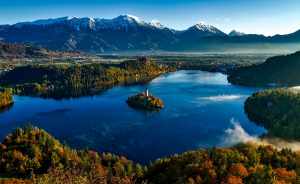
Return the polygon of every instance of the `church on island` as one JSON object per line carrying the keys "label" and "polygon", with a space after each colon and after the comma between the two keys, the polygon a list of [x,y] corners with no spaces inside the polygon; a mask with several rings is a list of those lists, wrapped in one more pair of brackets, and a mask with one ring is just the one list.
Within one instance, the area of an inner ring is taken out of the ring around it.
{"label": "church on island", "polygon": [[145,95],[145,92],[142,92],[141,95],[145,97],[148,97],[148,89],[146,85],[146,91],[145,89],[146,93]]}
{"label": "church on island", "polygon": [[129,106],[129,107],[141,109],[159,109],[164,108],[164,105],[161,99],[154,97],[154,95],[149,93],[147,86],[145,92],[139,93],[135,95],[133,95],[126,100],[126,102]]}

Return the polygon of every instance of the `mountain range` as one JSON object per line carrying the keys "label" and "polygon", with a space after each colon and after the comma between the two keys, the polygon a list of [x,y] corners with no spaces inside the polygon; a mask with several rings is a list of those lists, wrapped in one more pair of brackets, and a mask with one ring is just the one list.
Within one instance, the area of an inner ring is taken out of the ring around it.
{"label": "mountain range", "polygon": [[185,30],[179,31],[165,27],[156,20],[147,23],[132,15],[122,15],[113,19],[65,17],[55,19],[39,20],[32,22],[24,22],[11,25],[0,25],[0,41],[8,43],[12,43],[39,46],[45,49],[52,50],[81,50],[85,52],[98,54],[101,53],[149,51],[192,52],[213,52],[249,50],[256,49],[260,51],[266,51],[280,49],[281,47],[288,48],[292,45],[292,50],[296,49],[300,42],[300,30],[290,34],[267,37],[263,35],[247,34],[234,30],[228,34],[211,25],[199,23]]}

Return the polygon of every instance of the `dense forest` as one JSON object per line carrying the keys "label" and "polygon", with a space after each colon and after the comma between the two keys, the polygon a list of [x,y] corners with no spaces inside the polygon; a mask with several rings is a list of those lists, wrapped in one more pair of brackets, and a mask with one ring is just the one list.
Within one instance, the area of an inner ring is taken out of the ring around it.
{"label": "dense forest", "polygon": [[[38,183],[53,183],[54,181],[59,181],[63,183],[68,183],[75,180],[79,183],[95,183],[104,182],[116,183],[116,181],[124,183],[133,180],[133,174],[140,176],[144,169],[138,164],[134,166],[132,162],[123,157],[119,157],[109,153],[105,154],[104,152],[101,158],[96,152],[90,151],[87,147],[82,150],[73,150],[65,142],[62,144],[57,140],[43,130],[28,124],[24,129],[18,128],[12,130],[11,134],[5,137],[4,142],[0,144],[0,174],[22,174],[26,175],[31,174],[31,182]],[[52,170],[49,170],[49,175],[43,175],[39,176],[34,174],[45,174],[51,165]]]}
{"label": "dense forest", "polygon": [[[100,156],[95,152],[91,151],[87,148],[78,151],[70,148],[66,142],[62,144],[57,140],[43,130],[29,125],[23,129],[19,128],[15,129],[13,127],[12,133],[5,137],[4,142],[0,144],[0,173],[13,174],[23,174],[28,175],[28,178],[22,182],[39,183],[123,183],[170,183],[203,184],[207,183],[214,184],[220,183],[225,184],[269,184],[300,183],[300,152],[294,152],[290,149],[283,149],[279,151],[273,147],[269,145],[258,146],[252,142],[245,143],[241,142],[233,147],[225,148],[217,148],[214,146],[210,149],[202,149],[195,151],[188,151],[180,155],[176,154],[167,158],[161,158],[156,160],[154,164],[150,162],[148,166],[142,166],[126,159],[126,158],[104,153]],[[22,181],[22,179],[2,179],[2,182],[13,182]]]}
{"label": "dense forest", "polygon": [[93,55],[85,53],[81,51],[51,51],[43,49],[41,47],[25,45],[13,44],[0,42],[0,59],[11,59],[30,58],[43,58],[62,57],[68,57],[89,56],[93,56]]}
{"label": "dense forest", "polygon": [[95,87],[107,84],[123,81],[127,79],[139,77],[146,77],[153,76],[170,71],[175,71],[177,68],[169,67],[160,67],[146,58],[140,58],[142,59],[131,60],[127,60],[119,64],[110,64],[112,65],[104,64],[78,65],[73,66],[45,65],[31,65],[16,67],[1,77],[1,83],[6,86],[13,84],[15,92],[29,92],[46,91],[50,88],[56,88],[69,87],[73,88],[84,87]]}
{"label": "dense forest", "polygon": [[0,88],[0,108],[4,108],[3,107],[8,105],[14,102],[14,100],[12,94],[12,89]]}
{"label": "dense forest", "polygon": [[279,151],[270,145],[258,146],[251,142],[244,143],[240,142],[236,146],[227,148],[217,148],[213,146],[212,148],[207,150],[201,149],[197,151],[188,151],[180,155],[174,155],[169,157],[156,160],[155,164],[150,164],[148,171],[145,172],[143,179],[148,181],[150,183],[180,183],[197,184],[208,183],[215,184],[219,183],[224,184],[255,184],[295,183],[299,183],[299,171],[298,164],[300,160],[299,153],[288,149],[284,149]]}
{"label": "dense forest", "polygon": [[300,72],[299,74],[300,66],[300,51],[297,52],[292,54],[286,55],[277,56],[269,58],[262,64],[243,67],[233,70],[229,74],[228,81],[234,84],[247,85],[267,85],[271,84],[288,85],[300,85]]}
{"label": "dense forest", "polygon": [[255,93],[245,101],[245,110],[253,120],[262,124],[267,128],[268,132],[264,137],[268,137],[273,138],[273,137],[280,138],[286,140],[295,140],[300,141],[300,93],[295,93],[290,90],[282,89],[270,89],[272,90],[260,91]]}

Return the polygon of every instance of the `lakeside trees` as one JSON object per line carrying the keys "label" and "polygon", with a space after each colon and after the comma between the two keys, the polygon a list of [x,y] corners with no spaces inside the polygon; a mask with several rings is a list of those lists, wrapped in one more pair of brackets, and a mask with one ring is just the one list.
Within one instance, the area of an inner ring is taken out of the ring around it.
{"label": "lakeside trees", "polygon": [[87,148],[78,151],[70,148],[65,142],[62,144],[57,140],[43,130],[28,124],[24,129],[19,128],[12,130],[11,134],[5,137],[4,142],[0,144],[0,173],[9,174],[29,174],[32,172],[36,174],[45,174],[50,167],[49,174],[40,176],[32,175],[32,180],[36,182],[49,183],[55,179],[58,181],[63,177],[71,179],[74,177],[79,181],[89,181],[99,179],[103,182],[118,181],[131,181],[134,174],[135,167],[132,162],[123,157],[119,157],[108,153],[107,154],[103,153],[102,157],[98,155],[98,153],[91,151]]}
{"label": "lakeside trees", "polygon": [[201,149],[197,151],[190,151],[186,152],[181,155],[176,154],[167,158],[158,159],[154,164],[150,164],[148,170],[144,174],[144,179],[147,179],[151,183],[186,183],[190,184],[195,183],[210,183],[235,184],[240,183],[251,184],[255,183],[259,184],[272,183],[299,183],[299,172],[300,170],[298,166],[300,159],[299,152],[293,152],[287,148],[280,151],[269,145],[263,145],[259,146],[251,142],[244,143],[240,142],[236,146],[222,149],[220,148],[213,147],[207,150]]}
{"label": "lakeside trees", "polygon": [[116,82],[123,81],[130,78],[141,77],[154,76],[164,72],[173,71],[177,69],[170,67],[160,67],[155,64],[151,61],[144,61],[144,58],[140,59],[123,61],[120,65],[104,65],[98,64],[84,65],[80,66],[78,65],[70,67],[66,66],[48,65],[29,65],[15,68],[11,71],[4,75],[1,80],[3,85],[15,84],[14,90],[19,91],[27,91],[31,92],[48,90],[50,85],[55,88],[68,87],[76,88],[81,87],[91,87],[100,86],[104,84],[108,84]]}
{"label": "lakeside trees", "polygon": [[268,58],[264,63],[257,65],[242,67],[235,69],[230,72],[228,77],[228,81],[234,84],[247,85],[267,85],[271,83],[282,85],[300,85],[300,72],[299,74],[300,66],[300,51],[299,51],[292,54],[286,55],[277,56]]}
{"label": "lakeside trees", "polygon": [[3,88],[4,89],[0,88],[0,108],[1,108],[10,104],[14,102],[14,100],[12,94],[12,89],[8,88],[9,89]]}
{"label": "lakeside trees", "polygon": [[282,89],[271,89],[273,90],[260,91],[254,94],[245,101],[245,110],[251,118],[252,114],[262,116],[266,121],[259,121],[259,123],[264,125],[267,128],[268,132],[264,137],[279,138],[286,140],[295,140],[300,141],[300,93],[295,93],[290,90]]}
{"label": "lakeside trees", "polygon": [[[139,165],[129,164],[123,164],[117,156],[109,155],[108,158],[115,157],[117,161],[113,162],[105,162],[107,157],[106,154],[96,159],[91,159],[92,152],[87,148],[79,152],[74,157],[79,159],[74,159],[65,155],[72,154],[63,150],[63,154],[60,154],[59,150],[68,146],[65,144],[55,143],[45,148],[43,141],[39,142],[39,133],[32,131],[31,124],[23,130],[13,130],[11,140],[5,138],[4,143],[0,145],[1,150],[0,167],[3,165],[4,169],[12,173],[30,173],[28,165],[35,169],[35,173],[39,173],[43,175],[33,175],[30,181],[45,183],[53,183],[56,181],[64,181],[66,184],[75,179],[80,183],[97,183],[102,182],[117,183],[129,183],[149,181],[149,183],[261,183],[299,183],[299,156],[300,152],[293,152],[289,149],[284,149],[279,151],[271,146],[258,146],[252,143],[241,143],[231,148],[224,148],[222,149],[214,147],[208,150],[189,151],[181,155],[175,155],[168,158],[162,158],[145,168]],[[249,109],[262,114],[266,118],[273,118],[271,122],[277,122],[280,126],[270,124],[271,129],[275,136],[288,140],[294,139],[294,137],[297,133],[297,128],[298,124],[292,121],[298,118],[298,96],[288,91],[282,91],[278,90],[274,92],[267,92],[254,96],[249,105]],[[28,86],[28,90],[39,90],[43,87],[47,87],[48,83],[43,86],[37,83],[23,84]],[[138,65],[125,65],[121,67],[129,71],[144,70]],[[34,157],[36,151],[42,158]],[[104,69],[116,66],[103,66]],[[37,144],[29,142],[37,140]],[[45,144],[50,141],[45,138]],[[44,174],[49,167],[53,167]],[[27,138],[33,135],[34,133],[34,138]],[[272,111],[269,107],[275,107]],[[78,86],[69,85],[73,88]],[[45,75],[42,81],[45,81]],[[19,162],[22,167],[18,166]],[[32,144],[35,148],[31,148]]]}
{"label": "lakeside trees", "polygon": [[[196,151],[188,151],[180,155],[176,154],[167,158],[158,158],[153,165],[150,161],[148,166],[142,166],[124,158],[113,155],[109,153],[99,156],[97,152],[91,151],[87,148],[78,151],[70,148],[65,142],[62,144],[57,140],[43,130],[29,125],[23,129],[19,128],[12,130],[12,133],[8,135],[0,145],[0,173],[19,174],[30,174],[30,178],[22,182],[37,183],[52,183],[56,182],[69,183],[147,183],[151,184],[167,183],[204,184],[209,183],[234,184],[241,183],[250,184],[255,183],[259,184],[272,183],[288,183],[295,184],[300,182],[300,152],[289,149],[278,150],[272,146],[268,145],[257,145],[252,142],[245,143],[241,142],[232,147],[224,148],[218,148],[214,146],[209,149],[200,149]],[[3,182],[21,181],[17,179],[0,179]]]}

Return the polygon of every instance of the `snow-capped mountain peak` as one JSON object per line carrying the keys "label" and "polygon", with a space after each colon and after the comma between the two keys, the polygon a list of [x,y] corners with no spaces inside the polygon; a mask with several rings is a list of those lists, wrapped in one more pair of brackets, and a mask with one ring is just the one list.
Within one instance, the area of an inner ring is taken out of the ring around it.
{"label": "snow-capped mountain peak", "polygon": [[121,15],[116,18],[112,19],[103,19],[86,17],[82,18],[74,17],[65,17],[53,19],[43,19],[31,22],[23,22],[12,25],[17,28],[20,28],[24,26],[45,26],[55,24],[66,25],[70,27],[71,28],[76,29],[80,31],[86,28],[97,30],[102,28],[106,28],[119,29],[126,28],[127,31],[129,27],[133,27],[136,31],[136,27],[143,25],[147,25],[148,24],[142,21],[137,17],[132,15]]}
{"label": "snow-capped mountain peak", "polygon": [[43,25],[55,23],[55,22],[59,22],[67,20],[71,20],[75,18],[79,18],[77,17],[72,17],[68,16],[70,17],[64,17],[52,19],[53,18],[47,19],[42,19],[31,22],[26,22],[16,23],[19,24],[24,24],[39,25]]}
{"label": "snow-capped mountain peak", "polygon": [[215,27],[211,25],[207,25],[202,22],[200,22],[196,24],[195,27],[200,30],[202,31],[206,31],[214,33],[216,33],[217,28],[215,28]]}
{"label": "snow-capped mountain peak", "polygon": [[140,21],[138,17],[131,15],[121,15],[116,18],[111,20],[127,21],[131,22],[135,22],[140,23],[144,21]]}
{"label": "snow-capped mountain peak", "polygon": [[133,19],[137,21],[139,20],[139,18],[135,16],[131,15],[130,15],[123,14],[117,17],[118,18],[122,18],[129,19]]}
{"label": "snow-capped mountain peak", "polygon": [[211,25],[207,25],[203,23],[205,22],[200,22],[195,25],[191,27],[186,30],[182,31],[178,33],[179,37],[181,37],[181,39],[188,40],[194,40],[201,37],[212,36],[224,36],[228,35],[226,34],[215,27]]}
{"label": "snow-capped mountain peak", "polygon": [[158,20],[155,19],[151,21],[150,24],[152,26],[160,29],[164,29],[166,27],[161,24],[160,23]]}
{"label": "snow-capped mountain peak", "polygon": [[141,21],[138,17],[131,15],[124,15],[124,14],[112,19],[91,18],[87,17],[81,18],[73,16],[57,18],[53,19],[44,19],[38,20],[31,22],[23,22],[12,25],[15,28],[21,28],[25,26],[34,27],[42,27],[55,26],[55,31],[58,33],[64,32],[66,30],[70,29],[80,31],[91,30],[98,31],[102,29],[124,30],[128,31],[132,31],[136,32],[142,27],[146,27],[150,28],[150,27],[162,30],[166,33],[170,34],[169,33],[178,35],[191,30],[210,33],[208,34],[213,35],[223,35],[224,33],[218,29],[210,25],[203,24],[205,22],[200,22],[195,25],[184,31],[177,31],[166,27],[162,25],[159,21],[155,19],[148,23]]}
{"label": "snow-capped mountain peak", "polygon": [[239,31],[234,29],[234,30],[231,31],[228,35],[232,37],[233,36],[243,36],[247,34],[244,33]]}
{"label": "snow-capped mountain peak", "polygon": [[121,29],[126,28],[126,30],[127,32],[130,27],[137,31],[137,27],[146,25],[148,24],[143,21],[139,20],[139,18],[135,16],[131,15],[121,15],[116,18],[112,19],[97,19],[96,24],[96,29],[108,28],[117,29]]}

